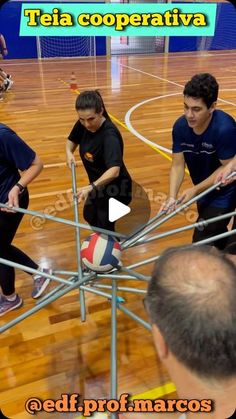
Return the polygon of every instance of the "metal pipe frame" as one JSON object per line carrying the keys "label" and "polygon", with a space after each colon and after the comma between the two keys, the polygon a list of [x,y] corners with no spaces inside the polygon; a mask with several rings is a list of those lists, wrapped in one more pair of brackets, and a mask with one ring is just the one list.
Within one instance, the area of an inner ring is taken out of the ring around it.
{"label": "metal pipe frame", "polygon": [[[74,211],[74,218],[76,223],[78,224],[79,222],[79,215],[78,204],[77,193],[76,172],[76,168],[74,164],[72,164],[72,189],[74,205],[73,207]],[[80,229],[77,224],[75,228],[76,236],[76,251],[77,263],[78,277],[80,282],[83,276],[82,271],[81,256],[80,233]],[[86,315],[85,300],[84,291],[81,289],[79,294],[80,304],[81,321],[84,322],[86,319]]]}
{"label": "metal pipe frame", "polygon": [[[53,275],[18,264],[2,258],[0,258],[0,263],[20,269],[33,274],[39,274],[54,281],[59,282],[59,286],[50,292],[45,296],[32,308],[1,327],[0,328],[1,333],[9,329],[26,318],[75,289],[79,289],[80,300],[81,320],[86,321],[86,312],[84,292],[88,292],[105,298],[111,302],[111,358],[110,393],[112,399],[117,399],[117,308],[121,311],[150,331],[151,325],[123,305],[125,302],[124,298],[117,295],[117,291],[128,292],[132,292],[138,294],[145,294],[147,290],[127,287],[121,287],[117,285],[117,280],[130,279],[148,282],[151,277],[139,273],[133,270],[134,269],[157,261],[159,257],[158,255],[151,257],[130,265],[126,267],[122,266],[117,268],[106,274],[93,272],[89,273],[82,273],[80,250],[80,228],[103,233],[109,235],[124,239],[120,246],[125,250],[137,245],[147,243],[171,235],[223,219],[236,215],[236,211],[216,217],[206,221],[202,221],[197,223],[144,239],[145,234],[146,235],[207,194],[221,186],[220,181],[178,208],[172,213],[168,215],[164,211],[154,217],[143,227],[128,237],[121,234],[79,223],[78,210],[76,172],[75,165],[72,163],[72,187],[74,206],[74,221],[52,216],[38,212],[27,210],[20,208],[10,208],[14,211],[73,226],[76,232],[77,272],[55,270]],[[198,242],[190,245],[194,246],[198,246],[202,244],[208,244],[212,242],[231,235],[236,234],[236,229]],[[95,282],[102,278],[107,278],[111,279],[111,285],[106,285]],[[58,274],[68,276],[70,279],[65,279],[58,276]],[[117,414],[113,413],[110,418],[117,419]],[[0,209],[8,206],[0,203]],[[111,290],[111,293],[107,293],[101,290]],[[228,178],[236,175],[235,171]]]}
{"label": "metal pipe frame", "polygon": [[204,227],[212,223],[228,218],[230,218],[236,215],[236,211],[234,211],[229,213],[225,214],[205,220],[197,222],[194,223],[187,226],[182,227],[167,231],[167,232],[152,236],[150,238],[139,240],[131,245],[130,246],[130,247],[134,247],[140,245],[149,243],[155,240],[169,236],[185,231],[189,230],[193,228]]}
{"label": "metal pipe frame", "polygon": [[[145,226],[140,232],[132,234],[121,243],[121,248],[124,249],[131,247],[129,246],[134,243],[145,235],[161,225],[165,222],[172,218],[177,214],[186,209],[192,204],[196,202],[200,199],[221,186],[221,182],[217,182],[217,183],[211,186],[204,191],[199,194],[191,199],[186,203],[182,205],[181,206],[171,213],[167,215],[159,221],[155,222],[155,221],[163,216],[166,212],[162,211],[161,213],[149,220],[148,225],[150,225],[146,228]],[[228,176],[227,179],[230,179],[231,177],[235,176],[235,172],[234,172]],[[154,223],[153,227],[151,225]]]}

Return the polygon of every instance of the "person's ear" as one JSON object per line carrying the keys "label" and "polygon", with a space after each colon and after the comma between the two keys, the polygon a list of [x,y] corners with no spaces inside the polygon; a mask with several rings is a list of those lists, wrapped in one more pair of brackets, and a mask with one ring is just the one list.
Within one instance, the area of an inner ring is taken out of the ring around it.
{"label": "person's ear", "polygon": [[217,101],[213,102],[209,109],[210,114],[216,109]]}
{"label": "person's ear", "polygon": [[169,353],[169,350],[164,338],[157,325],[153,324],[155,325],[152,325],[152,330],[155,346],[159,356],[161,360],[165,360],[167,357]]}

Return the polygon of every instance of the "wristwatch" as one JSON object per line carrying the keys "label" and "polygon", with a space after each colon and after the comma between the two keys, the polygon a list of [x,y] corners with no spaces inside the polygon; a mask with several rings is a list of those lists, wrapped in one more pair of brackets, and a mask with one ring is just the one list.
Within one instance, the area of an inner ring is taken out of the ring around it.
{"label": "wristwatch", "polygon": [[15,187],[16,185],[19,189],[20,193],[21,193],[25,190],[25,186],[24,188],[20,183],[16,183]]}

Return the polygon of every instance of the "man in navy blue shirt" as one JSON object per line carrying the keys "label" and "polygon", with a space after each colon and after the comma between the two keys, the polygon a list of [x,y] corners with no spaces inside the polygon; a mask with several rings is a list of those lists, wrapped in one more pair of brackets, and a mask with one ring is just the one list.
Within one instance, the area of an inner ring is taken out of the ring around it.
{"label": "man in navy blue shirt", "polygon": [[[26,209],[29,203],[29,196],[27,186],[41,171],[43,167],[42,162],[36,154],[15,132],[5,125],[0,124],[0,202],[8,205],[9,208],[0,208],[0,257],[23,265],[37,270],[39,267],[35,262],[19,249],[12,245],[13,240],[19,225],[23,217],[22,213],[11,211],[12,207],[20,207]],[[0,287],[2,291],[0,295],[0,316],[4,315],[8,312],[22,306],[22,299],[15,291],[15,272],[14,268],[0,263]],[[42,293],[50,281],[39,274],[34,277],[34,284],[32,294],[32,298],[38,298]]]}
{"label": "man in navy blue shirt", "polygon": [[[218,172],[222,171],[222,166],[226,165],[236,154],[236,122],[230,115],[220,110],[216,110],[216,105],[219,87],[215,78],[210,73],[204,73],[193,76],[191,80],[186,83],[183,93],[184,97],[184,115],[177,119],[173,127],[173,158],[170,175],[169,190],[169,199],[162,205],[161,209],[170,212],[176,208],[177,202],[177,196],[184,178],[185,168],[186,163],[194,186],[183,191],[179,198],[181,204],[185,203],[208,188],[213,184]],[[235,182],[208,194],[197,202],[198,213],[199,215],[198,220],[203,219],[207,219],[224,214],[235,209],[236,201],[236,185]],[[193,243],[227,231],[228,219],[214,223],[210,224],[202,230],[195,229],[193,236]],[[226,240],[220,240],[211,243],[220,248],[224,248],[226,244]]]}

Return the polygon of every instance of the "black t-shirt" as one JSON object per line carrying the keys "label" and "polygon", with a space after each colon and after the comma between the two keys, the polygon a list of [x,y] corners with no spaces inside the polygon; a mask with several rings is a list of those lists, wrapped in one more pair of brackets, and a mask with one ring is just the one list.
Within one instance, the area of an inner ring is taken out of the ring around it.
{"label": "black t-shirt", "polygon": [[18,169],[21,171],[27,170],[30,166],[35,158],[36,154],[15,132],[5,125],[0,124],[0,203],[6,203],[8,199],[8,194],[11,189],[17,182],[20,178],[20,173],[19,175]]}
{"label": "black t-shirt", "polygon": [[112,197],[118,198],[124,202],[129,202],[125,199],[122,200],[122,195],[130,196],[131,190],[131,178],[123,162],[123,139],[118,129],[111,121],[106,119],[101,126],[96,132],[89,132],[78,120],[75,124],[68,138],[72,142],[79,145],[79,150],[80,156],[88,176],[90,182],[94,182],[110,168],[116,166],[120,166],[120,172],[118,177],[107,185],[105,186],[104,190]]}

